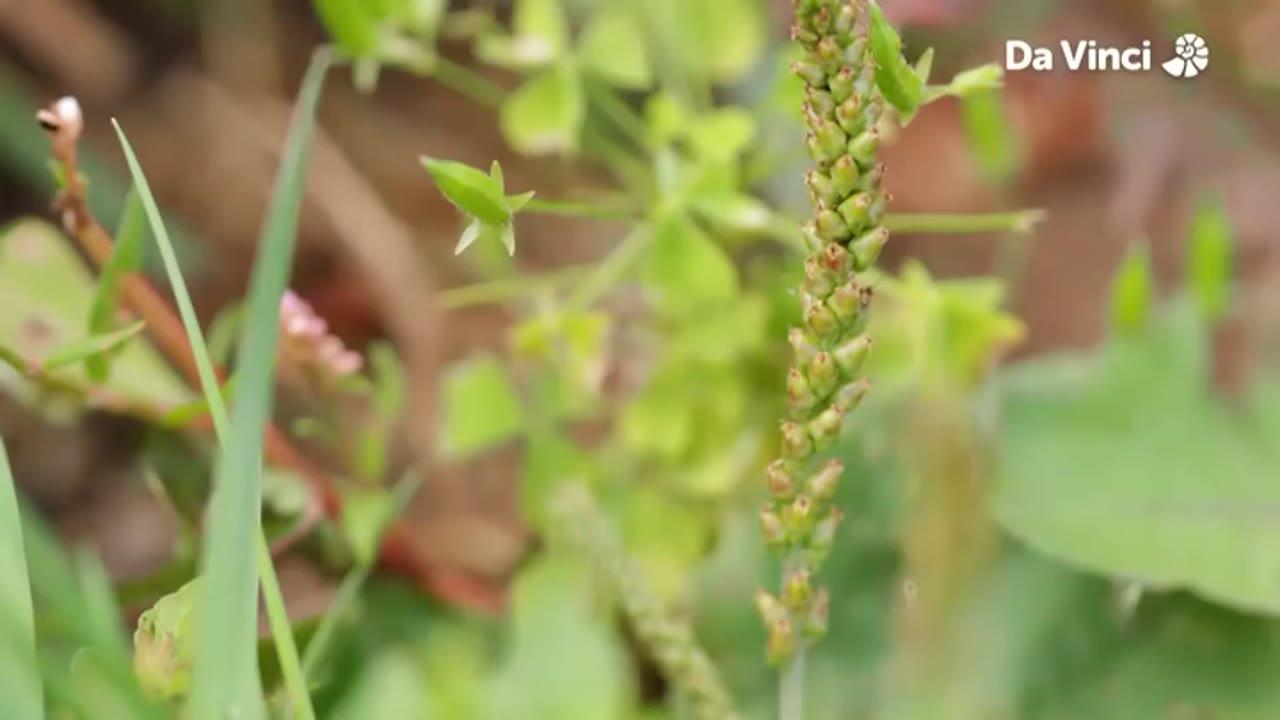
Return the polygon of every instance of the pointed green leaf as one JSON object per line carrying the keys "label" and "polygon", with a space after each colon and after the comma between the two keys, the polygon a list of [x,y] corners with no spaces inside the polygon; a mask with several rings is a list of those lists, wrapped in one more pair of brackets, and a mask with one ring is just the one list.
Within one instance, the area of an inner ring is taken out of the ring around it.
{"label": "pointed green leaf", "polygon": [[664,218],[658,225],[644,267],[646,281],[661,293],[665,305],[672,310],[693,310],[702,302],[728,299],[738,290],[737,271],[729,257],[685,214],[673,213]]}
{"label": "pointed green leaf", "polygon": [[540,155],[575,152],[578,146],[579,135],[585,112],[583,93],[578,73],[571,64],[562,63],[533,78],[511,95],[501,108],[500,123],[504,135],[513,148],[526,155]]}
{"label": "pointed green leaf", "polygon": [[5,669],[0,674],[0,696],[8,714],[13,717],[39,719],[44,717],[43,698],[36,647],[33,607],[16,489],[3,439],[0,437],[0,658]]}
{"label": "pointed green leaf", "polygon": [[484,230],[485,226],[481,220],[477,219],[473,219],[464,230],[455,248],[455,255],[459,255],[471,246],[480,237]]}
{"label": "pointed green leaf", "polygon": [[869,42],[876,66],[876,82],[885,99],[907,117],[911,115],[919,108],[923,94],[923,84],[920,77],[903,56],[901,37],[884,15],[877,3],[872,0],[870,4],[871,17],[869,33]]}
{"label": "pointed green leaf", "polygon": [[501,183],[486,173],[463,163],[422,156],[421,162],[431,175],[442,194],[454,205],[465,213],[476,217],[488,224],[495,225],[505,222],[509,216]]}
{"label": "pointed green leaf", "polygon": [[751,114],[745,110],[738,108],[724,108],[698,117],[688,127],[688,140],[692,148],[701,158],[712,161],[727,161],[735,158],[750,146],[756,134],[756,123]]}
{"label": "pointed green leaf", "polygon": [[507,201],[508,207],[512,214],[519,213],[535,196],[537,191],[529,191],[524,193],[507,197]]}
{"label": "pointed green leaf", "polygon": [[[146,237],[146,220],[143,207],[136,191],[131,189],[126,198],[112,253],[101,272],[89,312],[88,331],[91,335],[99,335],[115,329],[120,295],[120,282],[123,275],[137,271],[141,268]],[[86,358],[86,371],[92,381],[104,384],[108,377],[113,354],[105,353]]]}
{"label": "pointed green leaf", "polygon": [[119,330],[89,337],[66,345],[52,352],[44,361],[44,369],[53,370],[78,363],[89,358],[109,353],[123,346],[142,331],[146,325],[143,321],[139,321]]}
{"label": "pointed green leaf", "polygon": [[597,76],[616,86],[627,89],[646,89],[652,85],[653,79],[648,52],[644,36],[636,20],[624,5],[608,5],[599,11],[587,25],[580,40],[577,57],[584,70]]}

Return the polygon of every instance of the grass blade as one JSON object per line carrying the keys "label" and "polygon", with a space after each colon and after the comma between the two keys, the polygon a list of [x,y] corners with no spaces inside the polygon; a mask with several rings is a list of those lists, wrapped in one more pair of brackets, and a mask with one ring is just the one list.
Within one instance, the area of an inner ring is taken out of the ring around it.
{"label": "grass blade", "polygon": [[326,52],[317,54],[304,80],[253,270],[240,356],[242,363],[233,399],[233,413],[227,413],[213,366],[175,257],[144,176],[122,131],[116,128],[163,257],[196,360],[202,387],[222,446],[203,546],[200,631],[187,717],[196,720],[219,720],[233,713],[255,718],[263,716],[262,698],[256,673],[256,580],[253,560],[259,569],[271,629],[294,713],[304,720],[314,717],[284,604],[260,522],[262,427],[269,421],[278,330],[278,304],[288,280],[305,172],[307,147],[324,78],[331,60]]}
{"label": "grass blade", "polygon": [[0,698],[13,717],[40,719],[44,717],[42,689],[38,669],[32,601],[15,486],[2,438],[0,438],[0,648],[1,666],[6,669],[0,673]]}

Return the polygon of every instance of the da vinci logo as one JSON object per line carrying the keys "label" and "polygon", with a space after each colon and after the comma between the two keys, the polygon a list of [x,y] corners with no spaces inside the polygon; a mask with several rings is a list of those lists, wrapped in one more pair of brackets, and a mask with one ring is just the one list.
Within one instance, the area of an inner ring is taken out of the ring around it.
{"label": "da vinci logo", "polygon": [[[1052,72],[1060,65],[1072,72],[1116,72],[1139,73],[1153,71],[1153,43],[1149,40],[1132,47],[1105,46],[1094,40],[1062,41],[1056,46],[1036,46],[1026,41],[1013,39],[1006,42],[1005,67],[1008,72]],[[1159,66],[1168,74],[1178,78],[1195,78],[1208,68],[1210,52],[1205,40],[1196,34],[1188,33],[1177,38],[1172,49],[1172,57]]]}

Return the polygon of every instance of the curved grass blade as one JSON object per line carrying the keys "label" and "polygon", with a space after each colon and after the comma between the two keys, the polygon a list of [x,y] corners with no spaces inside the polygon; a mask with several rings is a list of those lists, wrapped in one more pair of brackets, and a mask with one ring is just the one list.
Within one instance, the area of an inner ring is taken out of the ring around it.
{"label": "curved grass blade", "polygon": [[236,712],[257,718],[264,714],[256,667],[256,580],[253,559],[261,576],[267,613],[294,713],[304,720],[314,717],[284,604],[260,522],[262,428],[269,418],[278,328],[278,303],[288,279],[305,170],[305,152],[314,122],[314,114],[330,59],[328,53],[317,53],[303,83],[253,273],[241,353],[242,365],[233,401],[236,424],[231,423],[212,364],[175,257],[144,176],[122,131],[116,128],[157,239],[192,347],[210,414],[222,445],[203,551],[200,630],[203,641],[198,645],[188,715],[192,720],[219,719]]}

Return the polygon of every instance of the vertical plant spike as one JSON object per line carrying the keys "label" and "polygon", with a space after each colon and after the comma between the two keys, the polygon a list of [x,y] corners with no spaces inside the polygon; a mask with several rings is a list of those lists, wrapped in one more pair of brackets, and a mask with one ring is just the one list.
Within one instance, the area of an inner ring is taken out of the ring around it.
{"label": "vertical plant spike", "polygon": [[571,484],[556,497],[555,510],[560,521],[561,536],[574,552],[587,559],[593,568],[615,593],[638,639],[674,690],[688,699],[695,720],[741,720],[714,664],[697,642],[689,625],[671,616],[642,574],[632,563],[615,528],[600,513],[586,488]]}
{"label": "vertical plant spike", "polygon": [[858,276],[874,264],[889,235],[882,223],[888,198],[881,188],[884,169],[874,160],[880,141],[877,125],[884,110],[867,36],[868,10],[865,0],[794,0],[793,38],[806,52],[792,67],[806,85],[804,113],[808,147],[817,167],[806,176],[814,215],[802,233],[810,252],[799,291],[803,306],[803,323],[789,335],[794,356],[787,380],[789,415],[782,424],[781,455],[767,470],[770,499],[761,512],[761,523],[768,543],[783,555],[782,579],[776,594],[761,590],[756,601],[768,633],[768,660],[781,667],[780,714],[784,720],[803,718],[805,648],[826,634],[828,593],[814,584],[843,515],[831,502],[843,468],[837,459],[815,469],[812,456],[833,444],[847,415],[870,388],[859,372],[871,344],[863,332],[871,292]]}

